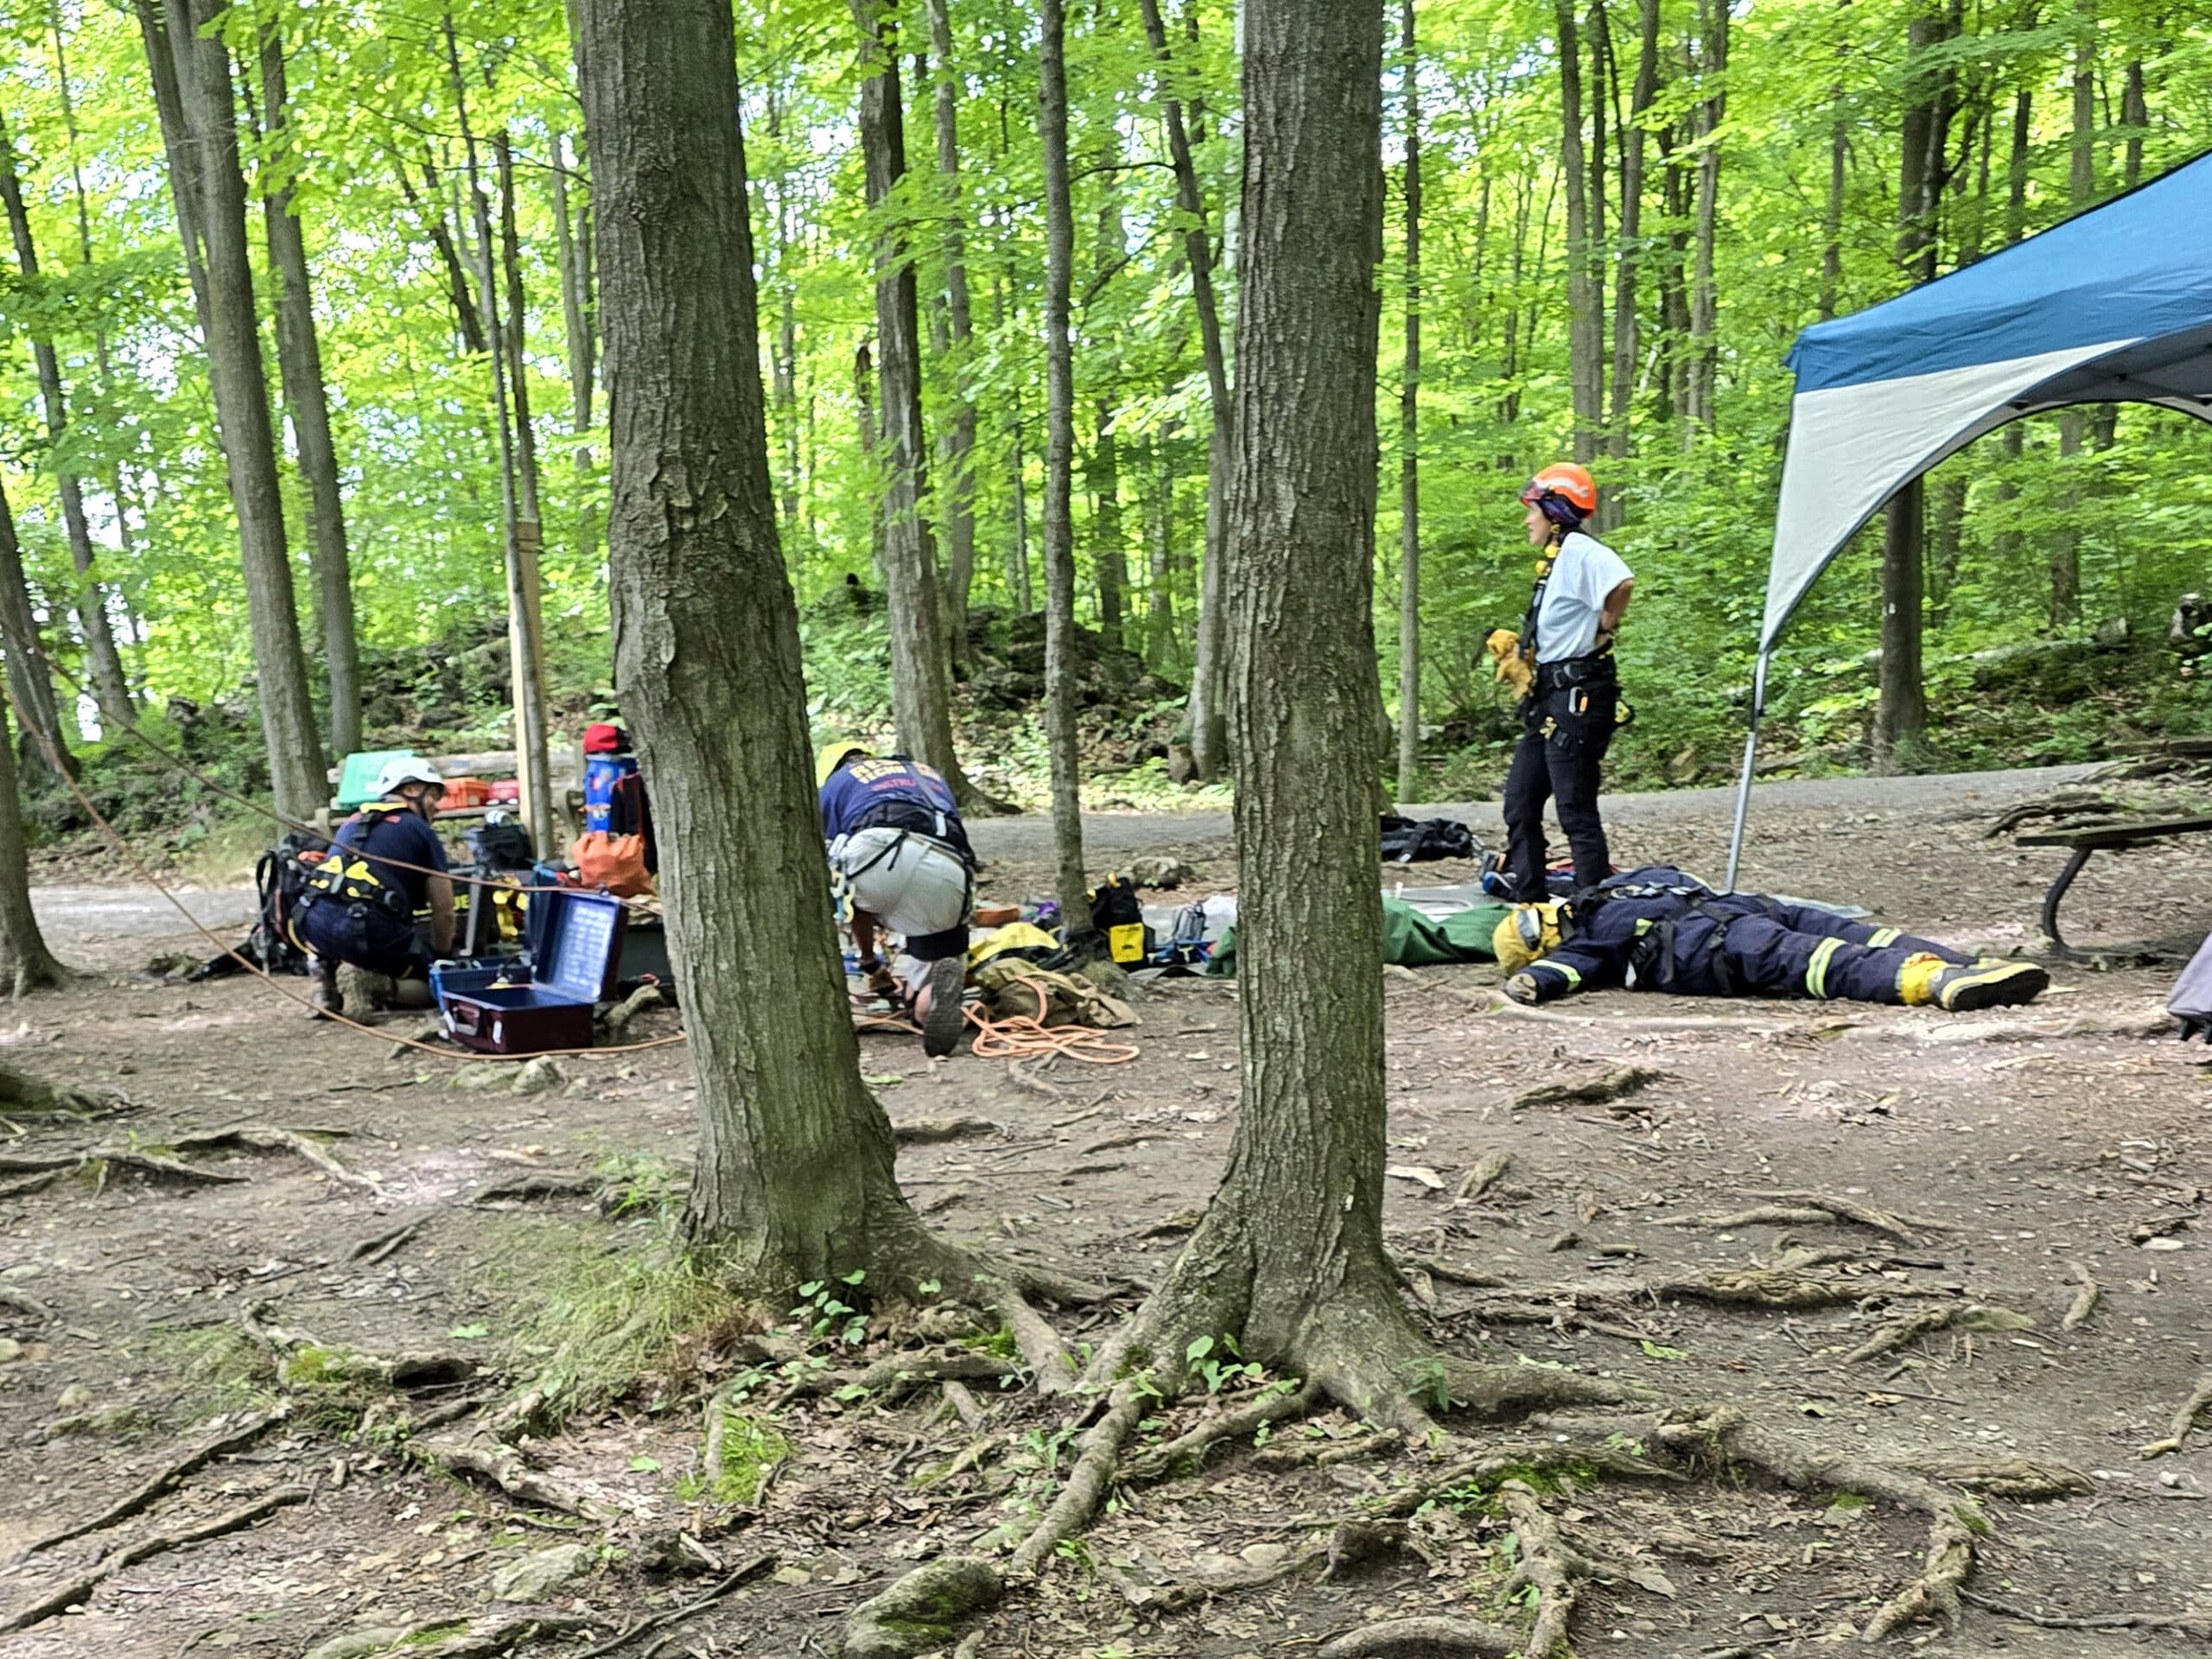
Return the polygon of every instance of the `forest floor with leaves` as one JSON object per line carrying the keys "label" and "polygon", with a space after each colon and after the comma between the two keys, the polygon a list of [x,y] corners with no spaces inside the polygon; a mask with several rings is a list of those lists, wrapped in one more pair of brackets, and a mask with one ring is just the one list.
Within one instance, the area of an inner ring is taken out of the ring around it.
{"label": "forest floor with leaves", "polygon": [[[675,1268],[667,1244],[696,1137],[681,1048],[567,1060],[544,1092],[516,1096],[514,1069],[460,1065],[305,1020],[256,982],[164,982],[140,972],[151,949],[194,949],[149,919],[142,893],[68,888],[41,895],[56,949],[94,977],[16,1006],[0,1063],[87,1092],[85,1116],[0,1109],[0,1628],[25,1656],[675,1655],[830,1655],[855,1607],[933,1555],[982,1551],[1030,1527],[1065,1473],[1083,1402],[1037,1389],[1012,1335],[958,1304],[864,1315],[865,1287],[831,1284],[751,1314]],[[1896,1642],[2058,1656],[2182,1650],[2212,1626],[2212,1432],[2186,1426],[2212,1365],[2212,1289],[2202,1276],[2212,1076],[2158,1012],[2172,969],[2064,967],[2034,1007],[1961,1019],[1925,1010],[1592,995],[1535,1018],[1495,1009],[1491,968],[1386,971],[1391,1117],[1387,1230],[1418,1316],[1448,1351],[1642,1385],[1668,1402],[1732,1406],[1808,1456],[1904,1467],[1984,1496],[1959,1631],[1908,1622]],[[1224,1349],[1200,1359],[1201,1392],[1148,1414],[1109,1509],[958,1644],[966,1658],[1361,1654],[1408,1616],[1526,1623],[1535,1581],[1575,1596],[1574,1651],[1717,1658],[1839,1649],[1930,1566],[1927,1519],[1838,1487],[1719,1474],[1623,1418],[1592,1456],[1573,1422],[1449,1422],[1451,1451],[1412,1448],[1333,1409],[1218,1441],[1196,1469],[1160,1466],[1160,1446],[1280,1389]],[[933,1227],[1128,1290],[1116,1300],[1047,1313],[1069,1341],[1096,1345],[1165,1269],[1220,1172],[1236,1113],[1236,986],[1183,980],[1141,993],[1135,1064],[1026,1071],[871,1034],[862,1060],[902,1135],[899,1175]],[[1985,836],[1993,812],[2051,779],[2020,776],[1763,791],[1745,884],[1866,906],[1885,920],[1993,950],[2024,945],[2058,855]],[[2068,912],[2083,938],[2177,938],[2212,920],[2212,850],[2093,860]],[[1726,805],[1687,796],[1621,803],[1615,858],[1719,868]],[[1147,819],[1134,839],[1184,853],[1205,893],[1232,875],[1220,821]],[[1044,882],[1021,830],[983,828],[987,893]],[[1464,866],[1382,872],[1384,883],[1466,880]],[[194,907],[236,921],[242,900],[199,894]],[[662,1011],[633,1024],[632,1041],[676,1028]]]}

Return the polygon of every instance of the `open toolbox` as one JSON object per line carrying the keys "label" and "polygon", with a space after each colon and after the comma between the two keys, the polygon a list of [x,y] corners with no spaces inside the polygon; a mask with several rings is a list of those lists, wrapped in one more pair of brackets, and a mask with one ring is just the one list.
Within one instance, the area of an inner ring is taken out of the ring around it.
{"label": "open toolbox", "polygon": [[465,1046],[488,1052],[524,1054],[591,1047],[594,1005],[616,995],[625,925],[625,905],[605,893],[571,890],[534,893],[529,912],[531,948],[524,957],[495,965],[433,969],[433,987],[446,1033]]}

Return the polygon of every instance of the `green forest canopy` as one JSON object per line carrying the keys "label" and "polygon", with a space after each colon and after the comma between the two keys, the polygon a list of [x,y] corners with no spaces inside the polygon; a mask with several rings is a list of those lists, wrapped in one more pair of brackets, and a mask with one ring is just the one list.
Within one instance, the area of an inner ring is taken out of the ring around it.
{"label": "green forest canopy", "polygon": [[[2184,159],[2212,124],[2212,39],[2145,2],[1707,0],[1421,0],[1416,51],[1386,71],[1388,165],[1402,172],[1407,77],[1421,89],[1422,702],[1427,721],[1493,704],[1471,658],[1484,631],[1518,617],[1529,574],[1515,493],[1530,470],[1580,448],[1618,504],[1618,543],[1640,575],[1623,656],[1643,725],[1628,765],[1713,776],[1738,735],[1791,388],[1783,358],[1800,327],[1907,286],[1898,200],[1909,115],[1932,115],[1934,268],[1948,270]],[[588,177],[569,36],[555,6],[250,0],[218,21],[235,54],[257,262],[261,197],[286,188],[303,230],[350,537],[358,625],[368,652],[480,639],[505,615],[499,463],[488,358],[470,349],[457,294],[476,273],[461,134],[510,136],[523,289],[526,389],[543,473],[547,631],[569,708],[608,675],[602,423],[592,329]],[[204,702],[233,693],[253,669],[235,525],[138,19],[127,6],[51,0],[8,8],[0,104],[41,273],[0,275],[0,467],[48,649],[76,672],[83,645],[56,477],[81,478],[108,612],[136,690]],[[1170,11],[1165,71],[1131,0],[1097,0],[1071,18],[1078,432],[1077,535],[1085,615],[1173,679],[1188,675],[1204,554],[1209,407],[1160,99],[1186,101],[1207,223],[1228,245],[1217,281],[1233,315],[1239,131],[1231,8],[1194,0]],[[1930,475],[1925,556],[1934,740],[1954,758],[2058,756],[2137,723],[2212,715],[2201,681],[2153,675],[2119,706],[2095,700],[1993,728],[1946,698],[1945,664],[1977,649],[2130,619],[2137,638],[2161,640],[2177,593],[2202,583],[2212,538],[2203,431],[2177,415],[2130,409],[2038,419],[1983,441]],[[919,261],[932,440],[964,397],[975,406],[976,604],[1028,609],[1040,594],[1043,227],[1033,16],[1006,0],[950,0],[950,63],[937,61],[923,5],[898,14],[910,172],[891,206]],[[804,607],[869,575],[877,495],[856,354],[874,333],[872,225],[855,143],[858,35],[839,0],[775,0],[738,16],[772,455],[787,562]],[[1874,689],[1853,666],[1878,638],[1877,531],[1816,589],[1786,645],[1776,706],[1807,747],[1858,743]],[[1383,467],[1393,480],[1406,278],[1401,181],[1394,176],[1382,268]],[[882,702],[880,655],[831,627],[809,663],[818,692],[845,709]],[[289,142],[257,138],[263,31],[280,40],[289,73]],[[1383,489],[1376,639],[1394,688],[1397,491]],[[946,235],[963,237],[975,334],[957,351],[943,326]],[[303,620],[311,613],[306,487],[290,466],[283,480]],[[958,181],[942,174],[930,92],[943,73],[957,91]],[[31,347],[54,346],[70,420],[50,437]],[[1586,119],[1563,124],[1563,40]],[[1592,320],[1571,315],[1580,259]]]}

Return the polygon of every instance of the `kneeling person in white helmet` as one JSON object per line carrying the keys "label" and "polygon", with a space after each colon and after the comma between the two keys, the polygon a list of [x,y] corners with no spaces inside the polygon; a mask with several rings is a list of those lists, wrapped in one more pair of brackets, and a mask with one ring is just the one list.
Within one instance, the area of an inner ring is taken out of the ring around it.
{"label": "kneeling person in white helmet", "polygon": [[[948,783],[935,769],[900,756],[877,757],[858,744],[838,741],[822,749],[817,764],[820,804],[830,861],[850,898],[849,927],[871,991],[906,1001],[923,1029],[925,1052],[933,1058],[950,1053],[961,1035],[974,859]],[[899,935],[903,946],[894,974],[876,954],[879,931]]]}
{"label": "kneeling person in white helmet", "polygon": [[1676,868],[1648,867],[1611,877],[1560,902],[1517,906],[1494,931],[1493,948],[1507,977],[1504,992],[1516,1001],[1534,1005],[1585,989],[1617,986],[1691,995],[1760,995],[1845,999],[1967,1011],[2029,1001],[2049,985],[2048,973],[2032,962],[1980,959],[1890,927],[1876,927],[1815,907],[1758,894],[1718,894]]}
{"label": "kneeling person in white helmet", "polygon": [[[387,764],[377,781],[380,801],[366,806],[338,830],[327,855],[309,877],[289,924],[296,943],[315,958],[319,975],[318,1009],[339,1011],[337,971],[342,963],[395,981],[394,1002],[409,1007],[429,1006],[429,964],[452,949],[455,918],[454,890],[442,844],[432,827],[446,786],[441,774],[425,761],[404,756]],[[414,914],[427,903],[431,914],[431,939],[427,950],[417,934]]]}

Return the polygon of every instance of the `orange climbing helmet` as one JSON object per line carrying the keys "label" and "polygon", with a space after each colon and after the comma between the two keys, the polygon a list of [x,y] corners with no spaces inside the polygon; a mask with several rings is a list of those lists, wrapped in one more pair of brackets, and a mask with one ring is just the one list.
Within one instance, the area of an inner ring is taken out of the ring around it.
{"label": "orange climbing helmet", "polygon": [[1554,464],[1539,472],[1523,490],[1519,498],[1523,504],[1540,506],[1547,517],[1572,529],[1597,512],[1598,490],[1591,475],[1583,467],[1571,462]]}

